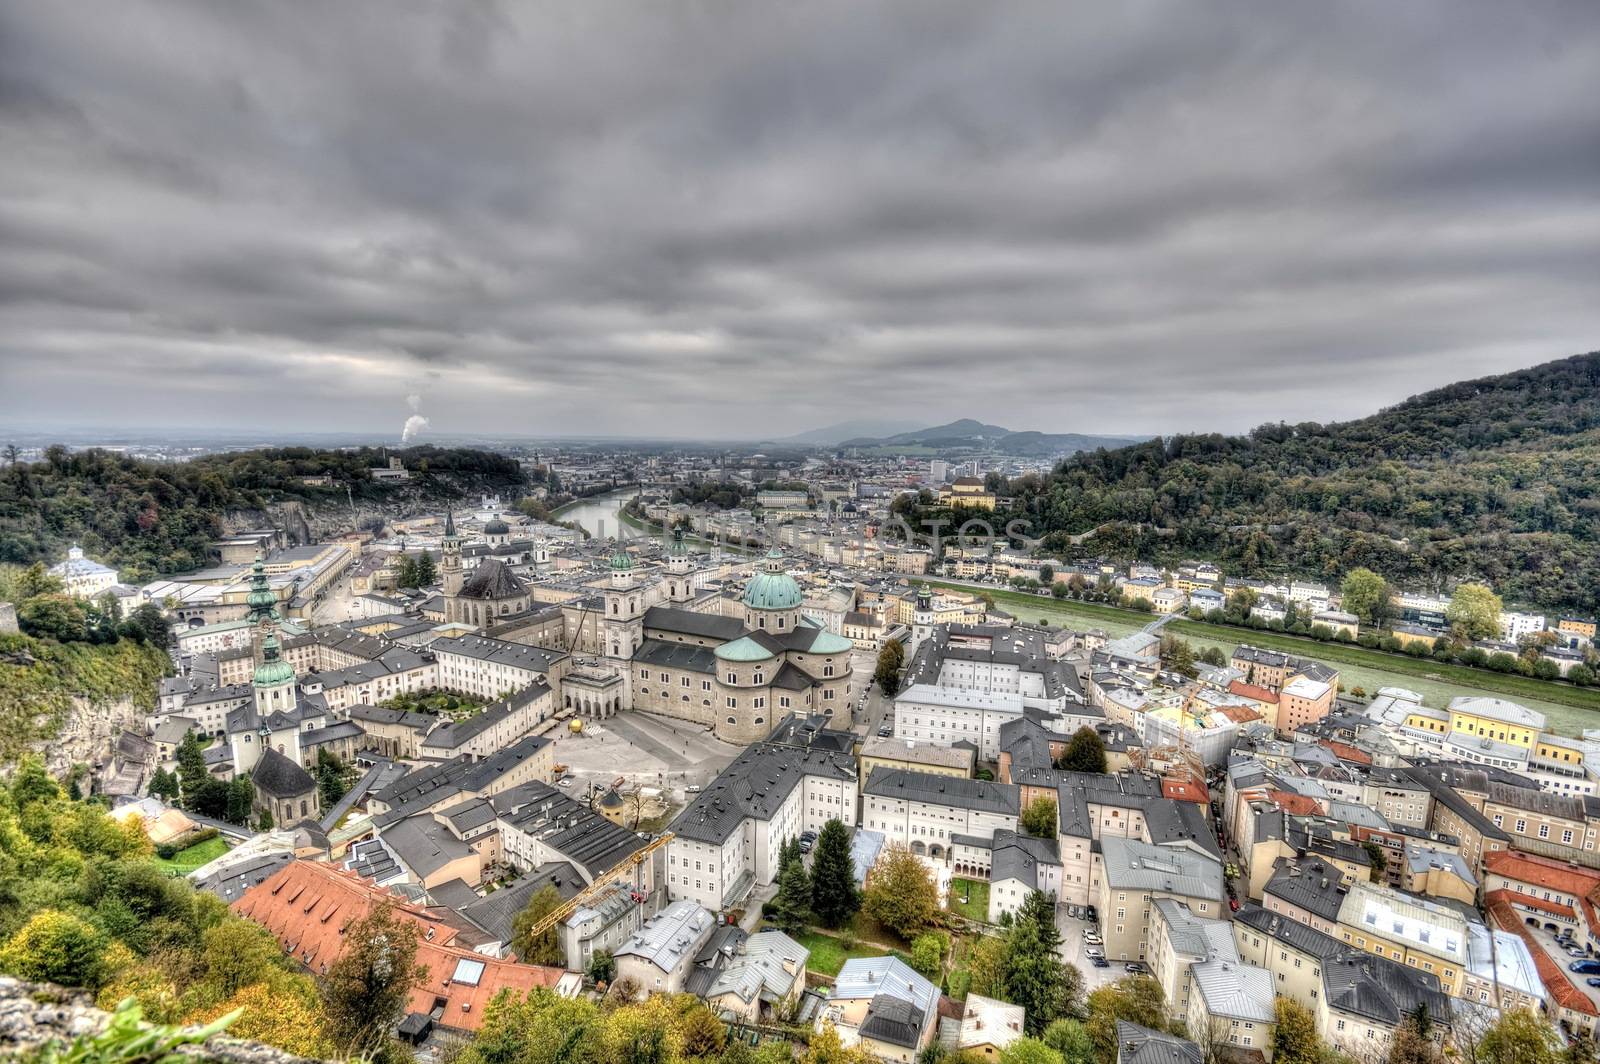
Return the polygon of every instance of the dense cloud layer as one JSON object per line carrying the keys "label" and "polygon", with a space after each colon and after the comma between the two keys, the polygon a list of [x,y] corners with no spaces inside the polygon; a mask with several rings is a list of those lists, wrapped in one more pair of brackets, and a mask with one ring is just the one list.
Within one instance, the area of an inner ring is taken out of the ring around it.
{"label": "dense cloud layer", "polygon": [[1399,4],[666,2],[283,4],[105,0],[0,6],[0,419],[30,421],[401,429],[415,392],[435,430],[771,435],[865,414],[941,420],[967,414],[1021,429],[1160,432],[1354,416],[1429,386],[1600,347],[1600,4],[1459,0]]}

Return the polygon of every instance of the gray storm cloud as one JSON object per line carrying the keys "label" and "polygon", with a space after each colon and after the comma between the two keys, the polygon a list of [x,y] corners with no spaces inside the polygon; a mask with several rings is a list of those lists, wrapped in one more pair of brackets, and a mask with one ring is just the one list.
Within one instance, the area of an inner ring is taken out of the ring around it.
{"label": "gray storm cloud", "polygon": [[[1596,348],[1600,330],[1600,4],[1425,0],[1396,7],[1142,0],[1117,5],[936,2],[414,4],[359,0],[309,11],[275,4],[90,0],[0,8],[0,421],[130,423],[157,409],[176,424],[392,430],[394,383],[424,380],[429,417],[484,430],[746,436],[794,431],[855,416],[960,417],[1055,431],[1173,431],[1355,416],[1429,386]],[[427,426],[416,396],[405,438]]]}

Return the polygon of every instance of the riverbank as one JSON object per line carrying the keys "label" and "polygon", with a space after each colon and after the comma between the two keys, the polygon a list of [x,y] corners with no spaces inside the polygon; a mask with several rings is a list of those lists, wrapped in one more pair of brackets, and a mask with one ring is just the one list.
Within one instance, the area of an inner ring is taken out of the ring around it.
{"label": "riverbank", "polygon": [[[1600,727],[1600,691],[1526,677],[1497,673],[1334,642],[1323,642],[1302,636],[1175,618],[1162,631],[1181,637],[1199,649],[1217,647],[1229,653],[1240,642],[1322,661],[1340,667],[1340,679],[1347,692],[1359,687],[1369,695],[1384,686],[1404,687],[1421,695],[1425,704],[1442,707],[1452,698],[1470,693],[1508,698],[1546,715],[1547,730],[1576,737],[1586,728]],[[1074,602],[956,581],[929,579],[929,585],[990,594],[998,605],[1024,623],[1045,622],[1072,627],[1096,626],[1114,637],[1131,634],[1155,619],[1153,614],[1099,603]]]}

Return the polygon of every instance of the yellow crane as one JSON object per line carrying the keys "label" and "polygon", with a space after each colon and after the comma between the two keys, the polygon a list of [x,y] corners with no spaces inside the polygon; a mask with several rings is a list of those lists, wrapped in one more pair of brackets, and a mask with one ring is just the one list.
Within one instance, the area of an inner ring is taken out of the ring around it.
{"label": "yellow crane", "polygon": [[539,935],[567,918],[580,907],[599,894],[602,889],[631,876],[634,882],[640,882],[638,872],[650,855],[671,841],[674,836],[672,832],[665,832],[598,877],[582,891],[539,920],[528,932],[530,938]]}

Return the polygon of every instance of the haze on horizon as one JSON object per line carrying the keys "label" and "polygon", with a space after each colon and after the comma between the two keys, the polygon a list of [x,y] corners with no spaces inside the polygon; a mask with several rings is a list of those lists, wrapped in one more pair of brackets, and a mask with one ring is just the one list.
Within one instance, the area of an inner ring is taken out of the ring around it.
{"label": "haze on horizon", "polygon": [[350,3],[330,7],[92,0],[0,6],[0,424],[399,432],[413,411],[435,432],[765,438],[866,416],[936,423],[969,416],[1019,430],[1124,434],[1246,429],[1261,422],[1355,418],[1427,388],[1600,348],[1600,6],[1583,0],[1517,6],[1486,0],[1431,0],[1397,6],[1155,2],[1103,5],[928,3]]}

